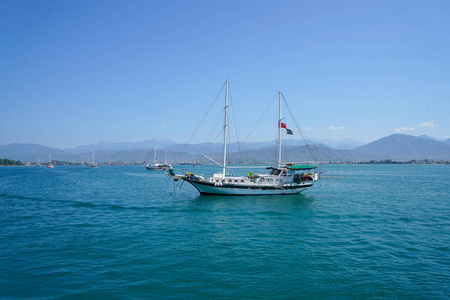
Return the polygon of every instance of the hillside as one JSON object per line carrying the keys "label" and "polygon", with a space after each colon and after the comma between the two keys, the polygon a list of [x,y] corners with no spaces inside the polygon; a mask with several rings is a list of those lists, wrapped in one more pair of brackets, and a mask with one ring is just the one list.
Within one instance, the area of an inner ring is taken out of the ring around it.
{"label": "hillside", "polygon": [[363,146],[356,148],[355,152],[372,156],[376,155],[383,159],[395,159],[399,160],[420,159],[450,159],[450,146],[445,144],[445,143],[426,138],[422,138],[403,134],[394,134],[380,139]]}
{"label": "hillside", "polygon": [[28,161],[37,161],[39,158],[41,162],[48,161],[50,154],[59,156],[63,156],[67,153],[63,150],[44,146],[36,144],[23,144],[13,143],[15,144],[0,145],[0,158],[6,158],[15,160]]}
{"label": "hillside", "polygon": [[[345,150],[332,148],[325,145],[316,144],[313,148],[319,161],[360,161],[390,159],[398,160],[425,159],[435,159],[450,160],[450,145],[446,144],[449,140],[442,142],[426,137],[422,138],[403,134],[393,134],[352,150]],[[91,161],[93,151],[95,151],[95,162],[121,161],[130,162],[143,162],[148,156],[152,161],[154,141],[137,143],[101,143],[64,150],[33,144],[11,144],[0,147],[0,157],[8,159],[35,162],[48,162],[50,152],[53,160],[81,162]],[[207,162],[206,158],[200,157],[203,152],[216,161],[222,161],[222,145],[218,143],[208,144],[204,143],[185,146],[164,140],[158,148],[157,155],[159,162],[163,162],[166,150],[168,157],[168,162],[188,162],[200,160]],[[250,163],[275,162],[277,152],[273,142],[260,142],[256,143],[230,143],[228,147],[230,161],[237,163],[242,161]],[[284,161],[298,162],[303,161],[314,161],[306,146],[300,142],[295,146],[293,140],[288,140],[283,150]],[[237,153],[240,148],[242,154]]]}

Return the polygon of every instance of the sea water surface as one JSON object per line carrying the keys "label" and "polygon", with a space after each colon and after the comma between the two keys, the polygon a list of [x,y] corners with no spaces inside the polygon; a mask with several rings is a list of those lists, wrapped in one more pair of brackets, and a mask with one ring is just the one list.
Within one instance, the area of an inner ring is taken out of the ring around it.
{"label": "sea water surface", "polygon": [[[96,169],[83,167],[57,166],[53,169],[30,167],[0,167],[0,298],[65,299],[107,298],[111,299],[168,298],[210,299],[223,298],[282,298],[286,299],[345,298],[450,299],[450,165],[326,165],[326,170],[346,173],[347,179],[323,179],[301,195],[287,196],[258,196],[236,197],[202,196],[186,183],[179,189],[161,172],[150,172],[141,166],[100,166]],[[211,166],[199,166],[188,169],[196,173],[211,173]]]}

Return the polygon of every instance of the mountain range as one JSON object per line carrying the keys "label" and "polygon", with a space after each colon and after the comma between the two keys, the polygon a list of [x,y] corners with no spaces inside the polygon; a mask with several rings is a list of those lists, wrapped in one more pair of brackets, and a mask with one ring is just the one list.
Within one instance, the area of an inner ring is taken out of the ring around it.
{"label": "mountain range", "polygon": [[[105,142],[77,147],[69,149],[58,149],[35,144],[11,144],[0,146],[0,158],[34,162],[48,162],[50,153],[53,160],[81,162],[92,161],[93,152],[95,152],[95,162],[121,161],[130,162],[142,162],[147,159],[153,160],[153,147],[158,145],[157,158],[159,162],[163,162],[166,154],[168,162],[184,162],[202,160],[202,153],[206,153],[211,159],[221,160],[222,145],[218,143],[210,143],[181,145],[166,139],[153,139],[146,141],[134,143],[129,142],[123,143],[115,143]],[[350,139],[339,142],[327,141],[315,141],[312,147],[319,161],[360,161],[389,159],[400,160],[425,159],[450,160],[450,139],[439,141],[431,137],[423,136],[418,137],[402,134],[395,134],[364,145],[355,146],[363,143]],[[276,148],[274,140],[269,142],[245,143],[232,143],[228,145],[229,158],[230,162],[237,162],[241,159],[248,163],[274,162],[276,154]],[[283,151],[286,161],[312,161],[313,159],[309,153],[308,148],[304,143],[294,140],[285,140]],[[346,144],[347,149],[343,148]]]}

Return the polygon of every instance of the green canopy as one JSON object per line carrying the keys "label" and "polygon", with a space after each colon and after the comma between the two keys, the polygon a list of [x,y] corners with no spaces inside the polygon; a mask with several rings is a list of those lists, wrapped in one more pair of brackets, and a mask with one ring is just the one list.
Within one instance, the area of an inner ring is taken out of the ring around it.
{"label": "green canopy", "polygon": [[319,166],[315,165],[307,165],[304,164],[300,165],[295,165],[289,166],[290,169],[295,170],[304,170],[315,169]]}

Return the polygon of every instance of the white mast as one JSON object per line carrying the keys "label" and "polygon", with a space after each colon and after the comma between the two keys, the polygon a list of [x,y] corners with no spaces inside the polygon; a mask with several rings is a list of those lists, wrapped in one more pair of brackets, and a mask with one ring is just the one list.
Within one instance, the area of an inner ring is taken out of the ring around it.
{"label": "white mast", "polygon": [[227,136],[228,116],[228,93],[229,83],[227,78],[226,83],[226,88],[225,107],[225,117],[223,131],[224,129],[224,136],[223,143],[224,151],[223,149],[224,154],[223,161],[223,168],[222,172],[224,179],[226,175],[227,153]]}
{"label": "white mast", "polygon": [[155,143],[154,154],[154,160],[153,164],[156,164],[157,159],[156,152],[156,145]]}
{"label": "white mast", "polygon": [[93,156],[92,163],[94,166],[95,162],[94,157],[94,153],[93,151]]}
{"label": "white mast", "polygon": [[282,149],[281,148],[281,112],[281,92],[279,92],[279,113],[278,130],[278,144],[279,148],[278,155],[278,167],[281,167],[282,162],[281,153]]}

